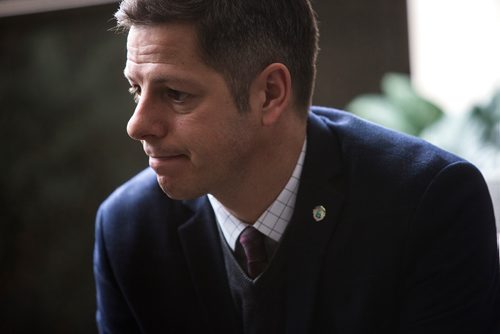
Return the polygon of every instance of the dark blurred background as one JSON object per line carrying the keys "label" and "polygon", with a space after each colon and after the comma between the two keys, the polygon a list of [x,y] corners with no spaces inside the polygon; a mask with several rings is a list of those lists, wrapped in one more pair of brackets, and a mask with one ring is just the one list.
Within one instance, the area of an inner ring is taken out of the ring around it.
{"label": "dark blurred background", "polygon": [[[148,164],[139,145],[126,136],[125,126],[134,108],[122,72],[125,59],[125,36],[108,31],[113,25],[112,17],[117,5],[113,4],[84,6],[63,10],[0,17],[0,140],[2,147],[0,170],[0,333],[95,333],[95,296],[92,272],[92,255],[95,212],[100,202],[115,188]],[[377,91],[382,75],[389,71],[409,73],[407,25],[405,0],[315,0],[314,5],[320,19],[321,45],[315,103],[342,108],[357,94]]]}

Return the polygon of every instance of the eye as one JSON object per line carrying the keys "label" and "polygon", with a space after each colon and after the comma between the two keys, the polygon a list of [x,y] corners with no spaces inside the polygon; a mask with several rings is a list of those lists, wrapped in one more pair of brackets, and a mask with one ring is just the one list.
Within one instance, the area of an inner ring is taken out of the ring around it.
{"label": "eye", "polygon": [[168,89],[166,93],[169,98],[176,103],[184,103],[186,100],[190,95],[190,94],[172,89]]}
{"label": "eye", "polygon": [[129,92],[133,97],[135,103],[137,103],[139,102],[141,90],[139,86],[133,86],[129,88]]}

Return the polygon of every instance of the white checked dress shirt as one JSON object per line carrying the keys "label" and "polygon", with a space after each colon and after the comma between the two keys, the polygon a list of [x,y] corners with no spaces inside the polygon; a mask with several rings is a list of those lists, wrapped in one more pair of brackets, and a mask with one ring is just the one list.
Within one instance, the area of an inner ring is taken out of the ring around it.
{"label": "white checked dress shirt", "polygon": [[[292,216],[295,206],[296,199],[300,178],[305,157],[307,140],[305,140],[299,157],[292,175],[286,185],[276,199],[263,213],[252,226],[263,234],[278,243],[280,240]],[[234,251],[236,247],[236,243],[241,232],[249,225],[243,222],[231,214],[216,198],[209,194],[208,197],[213,208],[218,223],[229,247]]]}

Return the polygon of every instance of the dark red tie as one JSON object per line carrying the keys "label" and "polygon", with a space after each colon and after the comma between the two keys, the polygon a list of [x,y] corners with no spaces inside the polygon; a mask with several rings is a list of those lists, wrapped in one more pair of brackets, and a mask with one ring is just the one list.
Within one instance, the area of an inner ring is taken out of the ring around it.
{"label": "dark red tie", "polygon": [[246,271],[250,278],[254,279],[262,273],[265,269],[267,265],[267,256],[265,244],[265,236],[252,226],[248,226],[239,236],[239,241],[245,253],[246,259]]}

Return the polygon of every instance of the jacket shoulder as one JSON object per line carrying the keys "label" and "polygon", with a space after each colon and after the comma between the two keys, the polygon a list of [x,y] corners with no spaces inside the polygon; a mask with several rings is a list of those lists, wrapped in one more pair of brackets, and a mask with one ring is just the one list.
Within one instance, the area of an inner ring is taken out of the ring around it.
{"label": "jacket shoulder", "polygon": [[149,168],[147,168],[136,175],[113,191],[103,202],[101,205],[101,210],[112,211],[120,211],[125,210],[127,211],[131,209],[141,207],[151,201],[168,199],[162,191],[157,182],[155,173]]}
{"label": "jacket shoulder", "polygon": [[182,202],[170,199],[167,195],[165,195],[159,186],[154,171],[148,168],[135,176],[115,190],[101,205],[98,210],[96,223],[101,226],[104,234],[115,240],[133,237],[140,231],[150,233],[154,233],[155,229],[164,228],[175,229],[177,224],[181,222],[181,219],[175,218],[179,215],[183,215],[186,209]]}
{"label": "jacket shoulder", "polygon": [[459,162],[466,162],[461,158],[435,146],[419,138],[388,129],[365,120],[347,112],[328,108],[314,107],[312,112],[331,132],[336,137],[341,148],[343,160],[347,167],[354,168],[370,166],[371,171],[386,172],[393,176],[404,174],[410,177],[412,173],[426,172],[435,174],[447,166]]}

